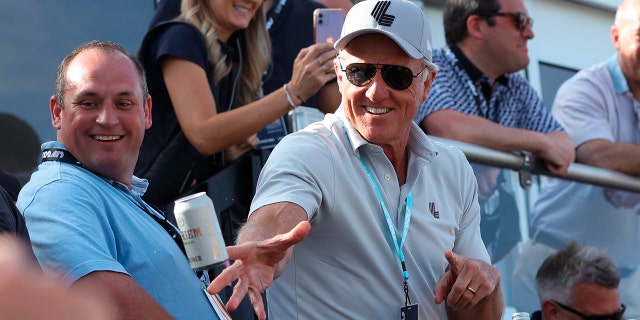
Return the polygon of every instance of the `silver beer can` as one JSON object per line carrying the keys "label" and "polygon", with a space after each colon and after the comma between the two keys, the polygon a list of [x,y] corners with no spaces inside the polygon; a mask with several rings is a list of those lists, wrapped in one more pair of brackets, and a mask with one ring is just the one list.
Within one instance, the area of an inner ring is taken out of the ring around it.
{"label": "silver beer can", "polygon": [[211,269],[215,266],[228,260],[228,255],[212,200],[207,196],[205,192],[201,192],[175,200],[174,213],[180,232],[191,268],[195,270],[206,270]]}

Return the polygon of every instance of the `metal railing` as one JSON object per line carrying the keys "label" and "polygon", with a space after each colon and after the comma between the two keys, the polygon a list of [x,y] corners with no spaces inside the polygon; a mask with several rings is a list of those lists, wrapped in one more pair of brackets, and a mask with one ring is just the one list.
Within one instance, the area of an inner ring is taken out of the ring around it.
{"label": "metal railing", "polygon": [[[476,145],[459,141],[432,136],[429,136],[432,140],[459,148],[466,156],[469,162],[492,166],[502,168],[511,169],[520,173],[521,180],[520,184],[526,188],[531,184],[530,179],[531,175],[542,175],[554,177],[558,177],[547,169],[542,161],[529,154],[523,153],[511,153],[499,151]],[[622,190],[640,193],[640,179],[630,175],[615,171],[586,165],[577,163],[572,163],[569,168],[567,175],[561,178],[567,180],[614,188]]]}

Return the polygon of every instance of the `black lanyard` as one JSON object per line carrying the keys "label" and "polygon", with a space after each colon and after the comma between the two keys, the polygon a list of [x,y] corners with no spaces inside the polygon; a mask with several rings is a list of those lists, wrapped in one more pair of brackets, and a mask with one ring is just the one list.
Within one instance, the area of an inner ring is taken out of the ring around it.
{"label": "black lanyard", "polygon": [[[478,115],[484,118],[492,121],[498,123],[499,121],[492,119],[491,111],[493,110],[491,103],[493,89],[491,83],[482,80],[488,77],[473,64],[456,45],[450,46],[450,50],[456,58],[456,63],[459,69],[466,74],[468,78],[465,82],[471,93],[477,109]],[[499,108],[500,102],[501,101],[496,98],[494,105],[496,109]],[[494,110],[493,118],[498,111],[499,110]],[[495,81],[500,81],[501,76]],[[482,103],[484,99],[486,103]],[[486,108],[482,107],[486,104]]]}
{"label": "black lanyard", "polygon": [[[161,218],[151,212],[148,207],[143,204],[133,201],[136,206],[141,209],[155,220],[169,235],[174,241],[183,253],[186,253],[182,240],[177,229],[173,225],[169,223],[164,214],[160,209],[150,204],[147,204],[159,213],[163,217]],[[66,150],[58,148],[47,148],[42,151],[42,162],[51,161],[57,161],[74,165],[81,167],[85,169],[82,165],[71,153]],[[91,172],[99,176],[98,174],[89,170]]]}
{"label": "black lanyard", "polygon": [[288,0],[275,0],[279,2],[273,8],[273,10],[269,10],[269,11],[266,18],[266,29],[269,31],[278,16],[281,12],[283,8],[287,1]]}

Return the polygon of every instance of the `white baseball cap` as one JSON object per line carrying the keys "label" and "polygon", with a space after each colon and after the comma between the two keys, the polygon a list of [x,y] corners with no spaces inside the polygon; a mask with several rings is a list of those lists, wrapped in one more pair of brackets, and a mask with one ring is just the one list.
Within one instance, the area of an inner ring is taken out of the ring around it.
{"label": "white baseball cap", "polygon": [[431,61],[432,54],[431,39],[431,32],[426,17],[419,6],[409,0],[364,0],[356,4],[349,10],[344,22],[340,38],[334,43],[334,47],[339,50],[343,49],[352,40],[361,35],[371,33],[381,33],[392,39],[410,56],[416,59],[425,58]]}

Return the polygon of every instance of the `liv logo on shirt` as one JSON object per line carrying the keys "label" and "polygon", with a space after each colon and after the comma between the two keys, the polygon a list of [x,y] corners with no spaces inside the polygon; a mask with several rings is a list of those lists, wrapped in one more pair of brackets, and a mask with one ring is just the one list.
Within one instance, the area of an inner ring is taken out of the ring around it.
{"label": "liv logo on shirt", "polygon": [[390,27],[395,20],[395,16],[386,13],[390,5],[391,1],[379,1],[374,7],[371,13],[371,15],[379,24],[383,26]]}
{"label": "liv logo on shirt", "polygon": [[439,219],[439,211],[436,211],[435,204],[434,202],[429,202],[429,210],[432,215],[437,219]]}

